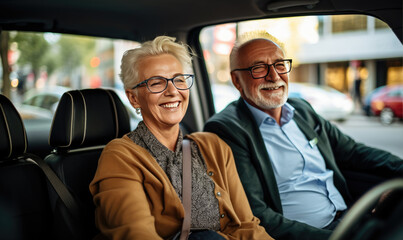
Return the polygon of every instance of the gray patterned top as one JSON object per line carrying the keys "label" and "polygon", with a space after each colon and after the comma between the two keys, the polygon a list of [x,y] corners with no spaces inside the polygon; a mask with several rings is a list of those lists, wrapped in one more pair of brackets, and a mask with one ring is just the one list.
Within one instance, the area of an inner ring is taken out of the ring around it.
{"label": "gray patterned top", "polygon": [[[191,140],[192,172],[192,189],[191,228],[194,229],[201,229],[220,230],[220,222],[218,201],[215,196],[214,191],[214,182],[207,174],[207,169],[203,158],[196,144]],[[133,142],[147,150],[156,160],[167,175],[180,199],[182,200],[182,144],[183,136],[181,130],[179,133],[178,140],[176,145],[175,152],[172,151],[159,142],[146,126],[142,120],[135,130],[129,133],[128,136]]]}

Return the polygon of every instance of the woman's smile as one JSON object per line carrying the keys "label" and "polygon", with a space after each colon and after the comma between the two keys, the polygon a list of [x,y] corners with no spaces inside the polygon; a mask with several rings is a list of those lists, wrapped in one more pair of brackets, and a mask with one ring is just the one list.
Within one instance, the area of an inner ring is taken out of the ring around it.
{"label": "woman's smile", "polygon": [[180,103],[180,101],[176,101],[178,102],[172,102],[161,104],[160,106],[166,109],[171,110],[176,110],[178,107]]}

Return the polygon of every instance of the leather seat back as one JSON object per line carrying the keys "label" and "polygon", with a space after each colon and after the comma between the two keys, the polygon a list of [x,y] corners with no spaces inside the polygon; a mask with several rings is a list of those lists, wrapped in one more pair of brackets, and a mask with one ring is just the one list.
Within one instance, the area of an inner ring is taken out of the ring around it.
{"label": "leather seat back", "polygon": [[[54,148],[53,152],[44,159],[52,168],[73,194],[82,208],[82,218],[85,231],[85,237],[90,240],[98,231],[95,227],[94,213],[95,209],[89,189],[89,185],[93,178],[96,170],[99,157],[105,145],[111,140],[122,136],[130,131],[130,120],[126,108],[118,96],[113,90],[105,89],[86,89],[71,91],[64,93],[58,105],[53,121],[49,138],[49,144]],[[55,218],[58,228],[58,232],[63,234],[57,239],[70,239],[68,231],[64,232],[64,227],[70,225],[65,209],[58,196],[53,193],[52,201],[52,207],[56,213]]]}
{"label": "leather seat back", "polygon": [[53,222],[48,193],[48,188],[46,178],[42,171],[37,164],[25,156],[27,148],[27,138],[25,129],[21,118],[18,112],[9,99],[0,94],[0,239],[4,240],[9,239],[53,239],[51,236]]}

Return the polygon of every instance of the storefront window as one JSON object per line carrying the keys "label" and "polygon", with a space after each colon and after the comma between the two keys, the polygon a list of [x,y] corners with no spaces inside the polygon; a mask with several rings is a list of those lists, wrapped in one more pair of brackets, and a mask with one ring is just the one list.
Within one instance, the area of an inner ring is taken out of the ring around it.
{"label": "storefront window", "polygon": [[363,31],[367,29],[367,16],[361,15],[337,15],[331,17],[332,21],[332,33],[339,33],[353,31],[357,31],[361,30]]}

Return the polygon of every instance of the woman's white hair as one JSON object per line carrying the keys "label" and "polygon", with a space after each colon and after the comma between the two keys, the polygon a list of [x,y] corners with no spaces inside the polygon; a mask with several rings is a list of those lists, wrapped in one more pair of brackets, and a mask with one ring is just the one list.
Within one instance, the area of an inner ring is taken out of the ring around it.
{"label": "woman's white hair", "polygon": [[191,60],[194,55],[193,51],[186,44],[174,42],[177,40],[173,37],[165,36],[157,36],[154,40],[145,42],[138,48],[127,50],[124,54],[121,61],[121,70],[120,77],[124,85],[124,89],[130,89],[140,82],[139,75],[138,63],[143,59],[150,56],[156,56],[164,54],[170,54],[177,58],[181,64],[185,73],[192,73],[192,67]]}

